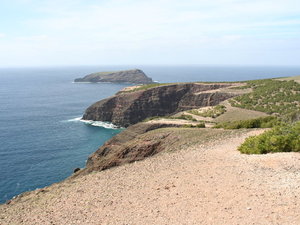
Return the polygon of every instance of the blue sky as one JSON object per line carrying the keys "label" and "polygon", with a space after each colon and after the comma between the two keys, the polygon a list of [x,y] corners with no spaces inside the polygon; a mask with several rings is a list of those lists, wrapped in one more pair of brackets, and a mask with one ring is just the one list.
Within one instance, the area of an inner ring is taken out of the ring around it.
{"label": "blue sky", "polygon": [[23,66],[90,65],[129,64],[172,64],[253,65],[295,65],[300,66],[300,0],[294,0],[171,0],[97,0],[0,0],[0,67]]}

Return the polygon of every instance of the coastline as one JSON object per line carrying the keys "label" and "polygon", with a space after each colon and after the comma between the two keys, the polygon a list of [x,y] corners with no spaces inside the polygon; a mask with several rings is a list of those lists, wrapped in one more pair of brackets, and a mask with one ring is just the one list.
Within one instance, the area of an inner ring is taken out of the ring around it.
{"label": "coastline", "polygon": [[[52,195],[58,191],[57,187],[61,189],[62,193],[68,190],[68,184],[76,183],[77,181],[82,179],[86,181],[87,176],[104,173],[102,170],[110,171],[114,172],[133,164],[139,164],[151,159],[156,160],[160,162],[161,157],[179,153],[185,155],[190,155],[190,149],[194,149],[199,155],[196,157],[202,157],[201,152],[202,150],[209,151],[203,157],[212,157],[211,160],[219,154],[223,156],[222,147],[227,146],[226,143],[233,144],[230,142],[238,143],[242,143],[246,137],[264,132],[264,129],[228,131],[222,129],[200,128],[198,126],[198,120],[191,120],[193,119],[182,115],[174,114],[175,118],[167,117],[159,122],[156,121],[146,122],[147,126],[141,129],[139,127],[136,132],[130,129],[135,126],[135,129],[143,123],[137,123],[136,125],[130,126],[121,133],[109,140],[93,154],[88,160],[85,169],[81,170],[65,180],[47,187],[30,192],[24,193],[7,202],[5,205],[0,206],[6,212],[16,209],[24,204],[26,204],[32,200],[33,207],[33,211],[37,210],[34,205],[36,200],[36,196],[51,206],[55,207],[56,202],[49,203],[48,198],[49,196],[45,198],[42,196],[46,193],[51,192],[52,197],[57,202],[62,202],[57,198],[62,196],[58,196]],[[234,163],[241,163],[241,166],[245,166],[243,160],[247,161],[254,158],[257,159],[266,158],[268,164],[270,159],[271,160],[280,161],[278,166],[280,179],[278,181],[280,186],[280,181],[284,175],[284,165],[290,163],[293,165],[293,169],[289,169],[291,176],[296,175],[291,172],[298,170],[297,164],[295,162],[300,159],[298,154],[290,153],[285,154],[286,158],[281,161],[280,157],[283,154],[276,154],[273,159],[272,154],[264,156],[255,156],[241,155],[237,150],[237,144],[235,145],[228,145],[229,155],[234,153],[236,158],[233,162],[231,158],[224,157],[222,166],[225,171],[228,165]],[[228,113],[235,107],[230,107],[223,102],[225,101],[216,102],[210,101],[212,100],[210,96],[228,91],[231,95],[226,96],[225,100],[244,93],[249,93],[249,90],[238,90],[230,89],[231,86],[222,87],[211,85],[216,90],[197,90],[202,85],[198,84],[195,86],[183,86],[194,91],[188,92],[188,101],[183,102],[187,105],[192,105],[193,108],[183,108],[186,110],[192,109],[195,107],[203,107],[199,105],[194,105],[190,104],[190,100],[194,97],[197,99],[204,94],[204,99],[210,99],[206,102],[213,105],[223,104],[228,109],[224,111]],[[166,86],[162,86],[160,87],[153,87],[150,92],[148,89],[134,93],[127,93],[120,95],[114,95],[113,98],[120,99],[130,95],[137,97],[143,96],[144,93],[155,93],[153,94],[161,93],[157,90],[161,88],[165,90]],[[83,122],[93,126],[97,126],[116,127],[113,124],[105,122],[89,120],[84,120],[78,117],[68,121],[74,121]],[[243,112],[248,116],[255,111],[240,109],[237,113]],[[178,122],[173,124],[167,119],[182,119],[190,122],[176,121]],[[177,91],[182,90],[180,85],[170,85]],[[120,104],[116,101],[113,101],[112,107],[116,106],[120,108]],[[255,171],[263,174],[265,166]],[[164,102],[166,98],[163,94],[158,101]],[[181,108],[175,109],[174,108],[174,113],[180,113]],[[296,193],[296,197],[298,194],[298,188],[293,183]],[[133,106],[136,100],[139,98],[131,98]],[[285,201],[291,197],[286,194],[283,201]],[[149,98],[150,99],[156,101],[157,99],[155,95]],[[214,177],[215,171],[211,170],[210,176]],[[266,116],[262,113],[258,113],[254,117],[258,117],[261,115]],[[254,162],[255,166],[259,165],[260,161],[259,160]],[[262,180],[257,179],[257,185],[262,183]],[[99,103],[101,104],[107,102],[107,98]],[[33,218],[37,221],[37,224],[42,221],[37,218]],[[70,207],[70,209],[77,210],[77,207]],[[117,176],[120,180],[119,175],[113,174],[111,176]],[[268,173],[270,180],[273,175]],[[209,122],[215,122],[213,117]],[[243,169],[243,167],[238,166],[238,170]],[[247,207],[247,210],[252,210],[252,207]],[[257,193],[261,190],[257,186]],[[180,100],[186,98],[181,96],[180,96]],[[118,111],[113,112],[119,116]],[[105,109],[108,111],[114,111],[107,108]],[[167,190],[171,189],[168,185],[166,189]],[[207,107],[208,111],[213,107]],[[205,176],[201,172],[199,176]],[[3,220],[9,217],[3,216]],[[200,166],[195,163],[194,167]],[[100,164],[96,164],[93,162],[100,162]],[[125,111],[123,115],[128,115]],[[216,155],[212,151],[217,151]],[[294,207],[294,205],[289,205],[289,207]],[[20,214],[18,218],[23,218]],[[163,126],[159,125],[160,123],[164,124]],[[226,183],[222,183],[222,185],[227,185]],[[42,207],[47,208],[44,204]],[[228,173],[232,173],[231,169]],[[241,191],[245,191],[243,187]],[[103,192],[102,188],[99,192]],[[92,219],[94,217],[89,214]],[[281,222],[285,220],[277,220]],[[152,125],[154,129],[150,128]],[[204,87],[207,88],[208,84]],[[108,100],[112,99],[111,96]],[[104,216],[101,213],[99,215]],[[124,197],[123,195],[119,197]],[[68,202],[68,200],[63,201]],[[255,207],[260,207],[256,205]]]}
{"label": "coastline", "polygon": [[[150,224],[180,224],[184,221],[190,224],[253,224],[295,224],[299,221],[298,206],[300,190],[296,182],[299,178],[299,174],[292,172],[299,169],[299,154],[293,153],[284,153],[250,156],[241,154],[235,149],[246,137],[263,132],[258,130],[256,131],[246,131],[238,136],[234,134],[226,138],[222,138],[202,145],[197,145],[174,152],[163,153],[132,164],[127,164],[105,171],[92,173],[85,176],[67,180],[36,191],[31,192],[16,201],[12,201],[9,205],[0,205],[0,220],[2,224],[88,224],[118,224],[122,223],[137,224],[145,223]],[[284,169],[283,165],[290,165],[289,170]]]}

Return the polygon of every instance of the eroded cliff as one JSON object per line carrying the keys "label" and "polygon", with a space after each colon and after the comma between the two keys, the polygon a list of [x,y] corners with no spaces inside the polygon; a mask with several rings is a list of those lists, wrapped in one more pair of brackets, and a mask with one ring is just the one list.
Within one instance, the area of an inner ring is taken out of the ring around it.
{"label": "eroded cliff", "polygon": [[231,93],[222,91],[219,89],[231,86],[231,84],[211,84],[189,83],[184,83],[182,84],[177,84],[154,87],[149,89],[130,92],[120,92],[119,94],[95,103],[88,108],[83,115],[83,119],[87,120],[102,121],[107,121],[119,126],[127,127],[143,120],[149,117],[158,116],[164,116],[186,110],[207,106],[213,106],[235,95]]}
{"label": "eroded cliff", "polygon": [[177,139],[172,137],[171,133],[167,132],[149,135],[149,132],[160,128],[173,127],[180,127],[180,125],[174,124],[163,124],[139,123],[131,126],[122,132],[115,136],[109,140],[95,152],[89,156],[87,161],[86,168],[82,170],[77,174],[86,174],[92,171],[99,171],[107,169],[112,167],[121,165],[132,162],[141,160],[145,158],[156,154],[166,149],[166,145],[168,145]]}

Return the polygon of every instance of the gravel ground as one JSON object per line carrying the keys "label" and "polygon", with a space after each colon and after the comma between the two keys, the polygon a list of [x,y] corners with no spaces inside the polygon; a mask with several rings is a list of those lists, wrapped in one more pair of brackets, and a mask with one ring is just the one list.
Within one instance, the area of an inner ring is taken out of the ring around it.
{"label": "gravel ground", "polygon": [[206,224],[221,225],[253,224],[257,225],[276,224],[300,224],[300,154],[294,153],[282,153],[263,155],[242,155],[235,149],[249,135],[257,134],[262,131],[255,130],[238,137],[232,137],[226,140],[219,140],[206,146],[199,146],[171,153],[162,153],[142,161],[91,174],[74,179],[70,179],[43,189],[31,192],[4,205],[0,206],[0,225],[27,224],[33,225],[62,224],[102,224],[138,225],[165,224],[179,225],[188,224]]}

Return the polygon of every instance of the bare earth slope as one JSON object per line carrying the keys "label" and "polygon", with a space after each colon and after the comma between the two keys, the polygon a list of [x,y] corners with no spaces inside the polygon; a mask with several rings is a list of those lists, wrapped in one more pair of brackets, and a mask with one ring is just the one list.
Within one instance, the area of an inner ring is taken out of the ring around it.
{"label": "bare earth slope", "polygon": [[226,138],[220,138],[204,145],[195,145],[170,153],[162,153],[150,158],[134,163],[125,165],[100,172],[94,172],[90,174],[56,184],[41,190],[35,191],[13,201],[9,204],[0,206],[0,225],[27,224],[127,224],[215,224],[231,224],[253,224],[257,225],[276,224],[299,224],[300,218],[300,155],[295,153],[283,153],[263,155],[242,155],[235,149],[246,137],[263,131],[253,130],[233,133]]}

